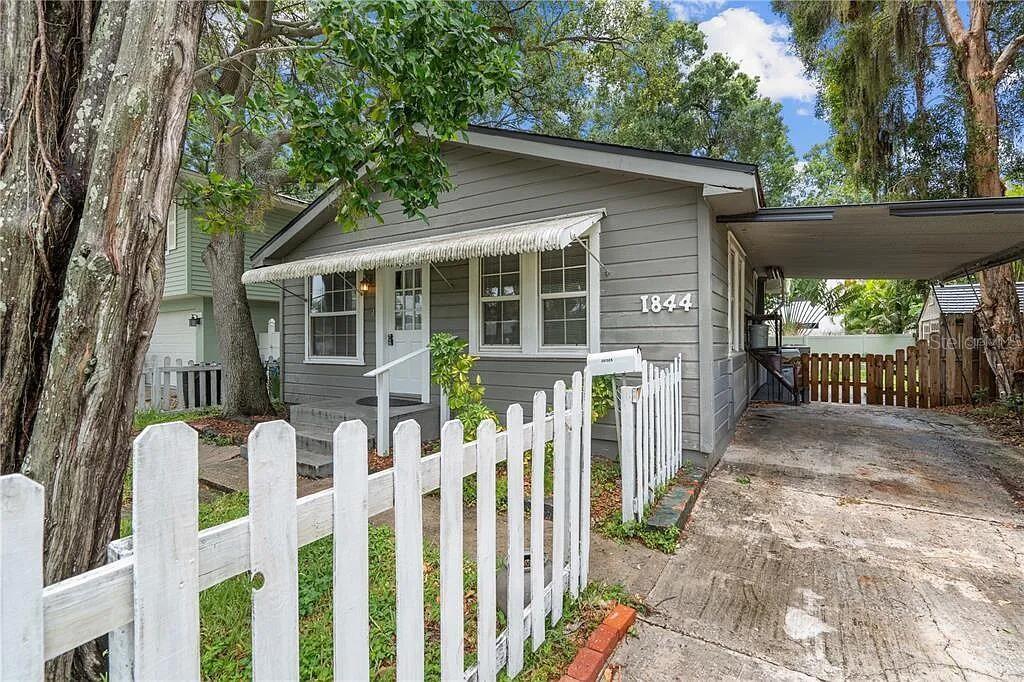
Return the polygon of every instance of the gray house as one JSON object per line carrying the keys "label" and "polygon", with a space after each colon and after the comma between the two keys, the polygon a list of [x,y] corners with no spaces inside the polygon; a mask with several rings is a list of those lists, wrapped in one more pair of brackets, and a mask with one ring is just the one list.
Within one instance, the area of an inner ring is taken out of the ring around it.
{"label": "gray house", "polygon": [[[428,358],[422,350],[433,332],[450,331],[468,340],[487,391],[486,402],[499,411],[514,401],[528,407],[533,393],[582,368],[587,352],[640,346],[645,360],[668,361],[681,352],[684,359],[684,446],[695,459],[715,460],[727,443],[763,372],[745,348],[747,317],[758,312],[766,274],[829,277],[932,277],[1020,241],[1019,219],[1011,215],[978,232],[970,249],[963,249],[960,219],[905,215],[887,206],[765,210],[757,169],[754,165],[472,126],[464,140],[445,144],[444,152],[455,186],[423,220],[406,218],[398,201],[382,196],[382,222],[366,219],[356,231],[343,232],[334,221],[338,185],[326,192],[256,251],[244,283],[274,282],[280,286],[284,400],[291,405],[301,448],[330,458],[328,425],[342,418],[374,418],[354,404],[375,394],[374,369],[407,358],[389,371],[391,395],[409,403],[392,411],[395,418],[418,417],[427,433],[436,428],[438,393],[429,383]],[[913,240],[905,239],[879,255],[859,247],[859,231],[881,230],[890,235],[921,229],[924,220],[940,256],[917,257]],[[594,452],[615,453],[615,426],[610,419],[594,427]]]}
{"label": "gray house", "polygon": [[[582,368],[587,352],[640,346],[646,360],[668,361],[682,351],[686,381],[685,444],[690,451],[708,456],[723,448],[753,388],[744,351],[743,315],[751,311],[755,278],[740,242],[714,220],[715,214],[753,212],[761,203],[756,166],[515,132],[472,127],[465,142],[446,144],[445,153],[455,187],[428,214],[428,222],[403,216],[400,203],[386,198],[381,210],[384,221],[368,220],[347,234],[334,221],[338,187],[326,192],[255,253],[246,283],[279,282],[281,288],[284,401],[301,406],[330,406],[342,413],[356,399],[374,395],[375,383],[365,373],[425,346],[432,332],[450,331],[468,340],[492,407],[502,411],[512,401],[528,406],[533,393]],[[436,407],[438,391],[429,385],[428,357],[422,354],[392,370],[391,392]],[[614,424],[610,421],[594,426],[595,451],[614,452]]]}

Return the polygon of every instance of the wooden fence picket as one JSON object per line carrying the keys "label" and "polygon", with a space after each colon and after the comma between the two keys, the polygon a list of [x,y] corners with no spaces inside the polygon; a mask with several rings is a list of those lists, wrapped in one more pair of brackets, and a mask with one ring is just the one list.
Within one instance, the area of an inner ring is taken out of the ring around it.
{"label": "wooden fence picket", "polygon": [[423,549],[420,458],[421,450],[420,427],[414,420],[400,422],[394,433],[394,505],[396,577],[396,673],[397,679],[421,679],[423,675],[424,629],[423,596]]}
{"label": "wooden fence picket", "polygon": [[[338,426],[333,435],[333,466],[334,476],[333,517],[334,532],[333,537],[333,668],[335,678],[341,680],[369,680],[369,600],[364,596],[369,593],[368,534],[368,434],[366,425],[360,421],[346,421]],[[461,616],[461,572],[459,590]],[[442,528],[445,511],[442,506]]]}
{"label": "wooden fence picket", "polygon": [[574,599],[580,594],[580,547],[581,539],[580,518],[581,484],[580,476],[582,468],[580,459],[582,440],[582,387],[583,381],[582,372],[576,371],[572,377],[570,420],[570,435],[567,454],[568,458],[568,500],[569,512],[568,516],[569,562],[570,569],[569,590]]}
{"label": "wooden fence picket", "polygon": [[135,440],[133,448],[133,485],[132,508],[134,564],[134,620],[136,632],[173,633],[168,636],[135,636],[134,641],[134,672],[136,679],[199,679],[199,662],[198,491],[198,434],[183,422],[149,425]]}
{"label": "wooden fence picket", "polygon": [[629,386],[621,386],[620,390],[620,410],[621,428],[623,435],[620,454],[622,487],[621,506],[622,519],[624,523],[633,522],[636,518],[634,511],[634,500],[639,494],[636,480],[637,468],[635,445],[636,441],[634,419],[637,405],[632,399],[635,389]]}
{"label": "wooden fence picket", "polygon": [[508,531],[507,632],[508,648],[507,673],[512,678],[521,671],[523,665],[524,627],[524,512],[523,413],[521,405],[513,404],[506,410],[507,519]]}
{"label": "wooden fence picket", "polygon": [[562,604],[565,586],[562,577],[562,569],[565,565],[567,556],[566,535],[567,510],[566,469],[567,462],[566,455],[567,434],[566,423],[566,387],[564,381],[559,380],[554,386],[553,402],[554,406],[553,471],[553,501],[552,546],[551,555],[553,588],[552,595],[551,624],[555,625],[560,621],[562,613]]}
{"label": "wooden fence picket", "polygon": [[592,391],[593,381],[590,368],[584,369],[583,380],[583,397],[581,443],[581,468],[580,511],[581,543],[580,550],[581,556],[579,581],[581,587],[585,587],[589,581],[590,534],[591,521],[590,506],[591,494],[592,460],[592,426],[593,418]]}
{"label": "wooden fence picket", "polygon": [[[532,437],[531,460],[530,549],[531,609],[531,650],[536,651],[545,640],[545,607],[543,595],[545,586],[544,515],[545,493],[545,452],[546,448],[543,430],[534,427]],[[546,393],[538,390],[534,395],[531,414],[535,426],[546,413]],[[553,428],[557,429],[557,423]]]}
{"label": "wooden fence picket", "polygon": [[496,638],[496,451],[495,443],[496,429],[493,420],[488,419],[481,422],[477,430],[477,469],[476,473],[477,491],[476,511],[477,515],[477,671],[478,679],[487,682],[496,679],[497,669],[495,648]]}
{"label": "wooden fence picket", "polygon": [[[443,680],[456,679],[464,672],[464,654],[463,639],[464,635],[463,552],[463,482],[464,436],[463,425],[459,420],[446,422],[441,431],[441,555],[440,578],[441,621],[440,625],[441,653],[441,676]],[[512,488],[510,484],[510,505]]]}
{"label": "wooden fence picket", "polygon": [[279,420],[256,425],[248,439],[248,466],[251,575],[263,577],[263,585],[255,588],[252,594],[252,662],[254,679],[281,680],[298,679],[298,586],[296,492],[296,448],[294,427]]}
{"label": "wooden fence picket", "polygon": [[43,680],[44,674],[43,563],[44,488],[21,474],[11,474],[0,477],[0,554],[3,558],[0,570],[0,680]]}

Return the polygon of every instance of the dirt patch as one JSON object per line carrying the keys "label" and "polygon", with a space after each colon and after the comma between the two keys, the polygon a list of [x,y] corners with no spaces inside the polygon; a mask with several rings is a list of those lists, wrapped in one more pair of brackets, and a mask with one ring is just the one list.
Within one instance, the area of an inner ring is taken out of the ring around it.
{"label": "dirt patch", "polygon": [[1018,416],[1016,412],[996,404],[991,404],[982,406],[960,405],[935,408],[935,411],[958,416],[965,418],[984,427],[996,440],[1012,446],[1024,448],[1024,422]]}
{"label": "dirt patch", "polygon": [[265,416],[259,416],[244,420],[238,420],[220,417],[205,417],[186,422],[193,428],[203,435],[208,437],[229,440],[233,444],[240,445],[245,443],[250,433],[257,424],[278,419],[277,415],[269,415]]}

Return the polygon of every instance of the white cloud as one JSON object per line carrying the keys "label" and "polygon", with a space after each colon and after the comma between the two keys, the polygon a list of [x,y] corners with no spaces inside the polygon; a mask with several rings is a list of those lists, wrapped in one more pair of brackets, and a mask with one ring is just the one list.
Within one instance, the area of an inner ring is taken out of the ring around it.
{"label": "white cloud", "polygon": [[813,111],[809,107],[803,106],[797,107],[796,113],[801,116],[813,116]]}
{"label": "white cloud", "polygon": [[789,50],[790,29],[783,23],[769,23],[754,11],[746,8],[729,8],[698,25],[706,36],[710,52],[724,53],[738,63],[744,72],[760,78],[759,89],[760,94],[776,101],[787,98],[803,101],[813,101],[815,94],[814,84],[805,76],[802,61]]}

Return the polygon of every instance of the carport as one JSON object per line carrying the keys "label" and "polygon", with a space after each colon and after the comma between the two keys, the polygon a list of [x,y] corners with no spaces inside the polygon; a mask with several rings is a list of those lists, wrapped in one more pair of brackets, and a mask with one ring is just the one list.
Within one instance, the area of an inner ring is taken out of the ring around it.
{"label": "carport", "polygon": [[908,279],[944,281],[1019,258],[1024,250],[1024,197],[1004,197],[851,205],[765,208],[749,214],[718,216],[717,223],[727,225],[744,248],[751,263],[765,275],[780,269],[782,276],[851,279]]}

